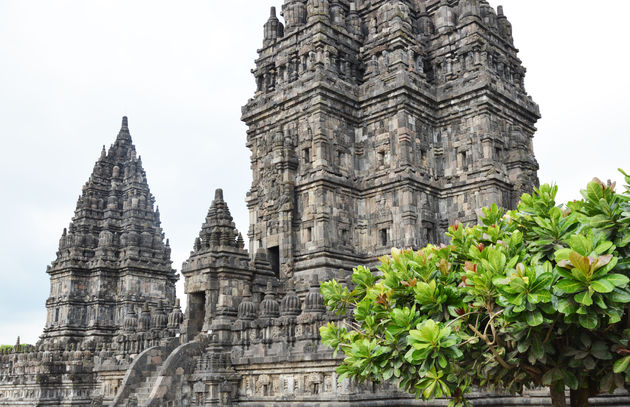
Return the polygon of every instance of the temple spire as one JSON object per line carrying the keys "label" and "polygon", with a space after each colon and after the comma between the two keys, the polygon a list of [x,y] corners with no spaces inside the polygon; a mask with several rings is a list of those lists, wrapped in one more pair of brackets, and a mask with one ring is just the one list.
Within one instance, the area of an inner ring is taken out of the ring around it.
{"label": "temple spire", "polygon": [[222,189],[215,189],[214,198],[210,207],[198,239],[199,244],[195,243],[195,250],[205,250],[218,248],[219,246],[228,247],[232,247],[241,249],[243,245],[242,238],[240,238],[231,214],[226,202],[224,201]]}
{"label": "temple spire", "polygon": [[[174,283],[178,279],[171,266],[170,249],[164,242],[164,234],[160,224],[159,210],[154,209],[154,203],[140,158],[136,156],[129,131],[127,117],[123,117],[121,127],[115,143],[108,151],[102,150],[92,173],[83,188],[70,226],[61,236],[57,256],[47,271],[53,280],[69,278],[68,274],[78,270],[88,275],[93,271],[105,268],[114,271],[133,272],[140,269],[148,271],[152,278],[160,278],[168,289],[162,294],[138,293],[131,287],[122,288],[117,292],[104,292],[100,294],[104,298],[115,296],[121,299],[128,295],[137,296],[141,294],[153,304],[161,300],[170,304],[174,303]],[[103,331],[97,333],[83,322],[74,319],[81,313],[71,308],[76,307],[83,309],[92,305],[57,302],[63,295],[76,296],[74,284],[61,284],[67,292],[53,299],[47,304],[49,315],[44,337],[69,337],[113,334],[120,326],[104,326]],[[93,313],[101,308],[95,307]],[[123,303],[115,306],[122,307]]]}
{"label": "temple spire", "polygon": [[127,140],[131,142],[131,138],[128,125],[128,120],[127,116],[123,116],[120,130],[118,135],[117,140]]}

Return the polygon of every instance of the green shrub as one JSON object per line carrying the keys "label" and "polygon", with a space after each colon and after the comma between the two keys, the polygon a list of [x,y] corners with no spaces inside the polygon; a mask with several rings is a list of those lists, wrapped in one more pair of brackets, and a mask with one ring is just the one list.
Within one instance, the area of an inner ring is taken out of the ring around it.
{"label": "green shrub", "polygon": [[353,378],[359,381],[391,381],[422,399],[449,397],[451,406],[471,405],[464,398],[474,385],[518,394],[526,387],[549,386],[555,406],[564,406],[564,386],[571,388],[572,405],[587,406],[589,396],[630,385],[630,321],[628,313],[630,302],[630,185],[621,193],[614,192],[615,185],[607,185],[596,179],[582,193],[583,199],[560,206],[555,201],[557,186],[545,185],[523,196],[517,210],[506,212],[495,205],[484,209],[480,225],[467,227],[457,223],[449,228],[450,246],[430,246],[417,251],[392,249],[391,255],[380,258],[379,274],[361,266],[354,270],[351,289],[334,280],[322,283],[321,292],[329,309],[341,315],[351,311],[352,317],[339,324],[330,323],[320,330],[323,343],[346,355],[338,369],[339,379]]}

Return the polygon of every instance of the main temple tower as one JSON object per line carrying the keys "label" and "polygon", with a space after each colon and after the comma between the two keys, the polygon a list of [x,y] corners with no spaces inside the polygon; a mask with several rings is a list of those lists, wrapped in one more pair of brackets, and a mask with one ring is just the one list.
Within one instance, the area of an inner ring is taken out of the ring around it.
{"label": "main temple tower", "polygon": [[393,246],[418,248],[428,243],[442,241],[444,228],[456,220],[473,224],[477,219],[477,209],[494,202],[505,207],[514,207],[522,193],[538,183],[532,141],[540,110],[523,89],[524,71],[513,44],[511,26],[500,7],[497,14],[485,0],[286,0],[281,10],[286,22],[281,24],[273,7],[264,29],[264,41],[253,71],[257,85],[256,95],[243,107],[243,119],[248,126],[248,146],[252,152],[253,183],[247,198],[250,215],[249,243],[251,255],[264,253],[280,279],[316,274],[321,279],[363,263],[370,263]]}

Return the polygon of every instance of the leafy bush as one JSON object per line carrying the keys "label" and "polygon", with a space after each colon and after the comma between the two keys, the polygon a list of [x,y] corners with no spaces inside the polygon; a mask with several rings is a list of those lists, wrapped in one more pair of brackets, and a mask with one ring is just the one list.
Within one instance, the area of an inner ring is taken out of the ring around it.
{"label": "leafy bush", "polygon": [[392,249],[391,256],[381,257],[377,274],[362,266],[354,270],[350,287],[333,280],[321,284],[321,292],[329,309],[341,315],[352,313],[352,317],[339,324],[330,323],[320,329],[323,343],[346,355],[338,369],[339,379],[353,378],[359,381],[393,381],[405,390],[425,399],[449,397],[451,406],[470,406],[464,395],[474,386],[517,393],[527,387],[550,386],[554,406],[565,406],[564,386],[571,388],[572,405],[587,406],[589,396],[630,385],[630,289],[630,185],[621,193],[614,192],[615,185],[607,185],[596,179],[582,192],[583,200],[558,205],[555,201],[557,186],[544,185],[523,196],[517,210],[506,212],[495,205],[484,209],[480,225],[466,227],[458,223],[449,228],[450,246],[430,246],[417,251]]}
{"label": "leafy bush", "polygon": [[[12,351],[15,347],[15,345],[0,345],[0,351]],[[26,344],[20,344],[20,350],[25,350],[27,346]]]}

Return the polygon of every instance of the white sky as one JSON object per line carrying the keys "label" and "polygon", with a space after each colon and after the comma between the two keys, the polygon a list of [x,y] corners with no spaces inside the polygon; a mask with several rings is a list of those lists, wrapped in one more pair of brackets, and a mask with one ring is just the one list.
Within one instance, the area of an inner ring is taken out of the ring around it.
{"label": "white sky", "polygon": [[[190,0],[184,1],[142,0],[0,0],[0,261],[0,344],[13,344],[18,334],[24,342],[35,343],[44,324],[44,305],[50,285],[45,269],[54,258],[62,229],[68,225],[83,183],[88,179],[103,144],[112,144],[119,128],[121,116],[128,115],[131,132],[162,215],[163,226],[173,249],[174,268],[179,269],[189,252],[212,199],[214,188],[222,187],[240,232],[247,234],[248,220],[244,199],[250,184],[249,152],[245,147],[246,129],[239,119],[241,106],[253,95],[254,83],[250,70],[262,41],[262,28],[272,4],[280,8],[281,0]],[[573,199],[592,176],[621,180],[615,169],[622,166],[630,170],[628,125],[630,87],[627,18],[630,13],[628,0],[502,0],[489,0],[494,7],[501,3],[514,28],[515,43],[527,70],[526,88],[541,108],[542,116],[534,146],[541,168],[540,181],[559,183],[561,200]]]}

